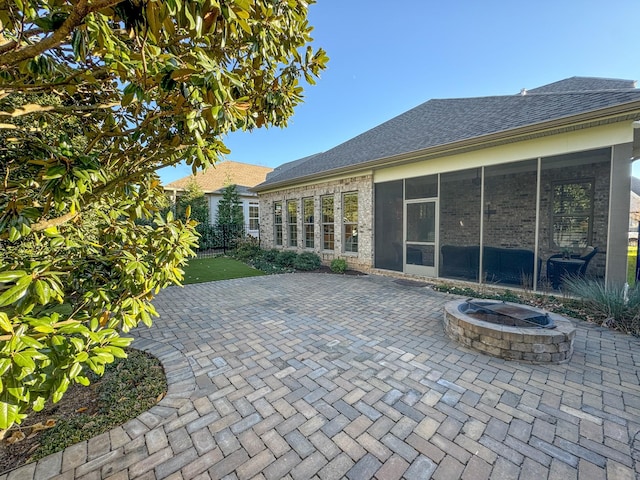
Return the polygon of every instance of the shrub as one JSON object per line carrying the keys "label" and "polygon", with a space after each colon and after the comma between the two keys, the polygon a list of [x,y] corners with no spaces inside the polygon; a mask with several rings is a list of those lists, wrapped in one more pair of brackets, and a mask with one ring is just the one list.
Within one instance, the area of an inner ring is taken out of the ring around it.
{"label": "shrub", "polygon": [[339,258],[335,258],[337,259],[332,260],[330,267],[331,271],[335,273],[344,273],[347,269],[347,265],[348,267],[346,260]]}
{"label": "shrub", "polygon": [[293,268],[298,255],[295,251],[286,250],[284,251],[280,251],[277,256],[275,260],[275,265],[285,268]]}
{"label": "shrub", "polygon": [[620,285],[611,285],[607,286],[601,281],[578,277],[570,277],[563,280],[568,290],[576,296],[580,297],[583,305],[600,317],[600,321],[607,326],[636,335],[640,334],[640,286],[631,287]]}
{"label": "shrub", "polygon": [[317,254],[310,252],[303,252],[296,258],[293,265],[296,270],[307,271],[316,270],[320,268],[321,262],[320,258]]}
{"label": "shrub", "polygon": [[258,244],[258,240],[251,236],[248,236],[238,242],[234,253],[234,257],[239,260],[245,262],[253,260],[258,257],[262,256],[262,251]]}
{"label": "shrub", "polygon": [[201,223],[196,226],[196,230],[199,234],[198,245],[198,250],[204,250],[213,249],[219,246],[221,242],[218,236],[214,227],[206,223]]}
{"label": "shrub", "polygon": [[267,262],[275,263],[280,251],[276,249],[272,249],[270,250],[266,250],[262,251],[261,259]]}
{"label": "shrub", "polygon": [[253,267],[267,274],[274,274],[285,273],[291,270],[286,268],[281,267],[270,261],[265,260],[263,257],[257,257],[252,263]]}

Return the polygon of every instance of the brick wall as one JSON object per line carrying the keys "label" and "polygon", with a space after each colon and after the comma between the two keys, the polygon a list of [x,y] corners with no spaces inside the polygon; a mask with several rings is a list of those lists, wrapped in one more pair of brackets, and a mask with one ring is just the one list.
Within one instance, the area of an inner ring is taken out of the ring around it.
{"label": "brick wall", "polygon": [[[263,193],[259,194],[260,208],[260,235],[262,247],[267,249],[276,248],[295,250],[299,252],[312,251],[320,256],[324,264],[329,264],[335,258],[344,258],[351,268],[369,272],[373,263],[372,233],[373,219],[373,182],[371,174],[345,179],[331,181],[315,185],[285,189],[271,193]],[[343,247],[342,214],[342,194],[352,192],[358,192],[358,253],[345,252]],[[283,218],[283,246],[276,247],[274,243],[274,228],[273,219],[274,202],[281,201],[284,209],[288,200],[296,200],[298,205],[298,219],[297,224],[298,236],[297,247],[289,247],[287,218]],[[334,249],[330,251],[323,250],[321,198],[328,195],[333,195],[334,199],[335,239]],[[302,210],[302,198],[314,197],[314,249],[305,248],[304,221]]]}

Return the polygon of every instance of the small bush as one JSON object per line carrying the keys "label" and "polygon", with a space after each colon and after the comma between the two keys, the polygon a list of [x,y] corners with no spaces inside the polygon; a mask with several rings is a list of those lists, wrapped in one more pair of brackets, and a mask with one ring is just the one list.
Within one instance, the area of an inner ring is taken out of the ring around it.
{"label": "small bush", "polygon": [[348,267],[346,260],[339,258],[332,260],[330,267],[331,271],[335,273],[344,273],[347,269],[347,265]]}
{"label": "small bush", "polygon": [[296,258],[293,265],[296,270],[307,271],[316,270],[320,268],[321,262],[320,258],[317,254],[310,252],[303,252]]}
{"label": "small bush", "polygon": [[217,248],[221,245],[221,241],[214,227],[205,223],[201,223],[196,226],[196,230],[199,235],[198,244],[198,250],[205,250]]}
{"label": "small bush", "polygon": [[280,251],[277,256],[275,260],[275,264],[280,267],[287,268],[293,268],[298,255],[295,251],[286,250],[284,251]]}
{"label": "small bush", "polygon": [[239,260],[245,262],[252,260],[262,255],[262,251],[258,244],[257,240],[252,237],[247,237],[238,243],[234,253],[234,257]]}
{"label": "small bush", "polygon": [[266,250],[262,251],[261,259],[267,262],[275,263],[280,251],[276,249],[272,249],[270,250]]}
{"label": "small bush", "polygon": [[255,259],[252,263],[253,267],[267,274],[273,274],[286,273],[291,271],[291,269],[284,268],[277,265],[273,262],[265,260],[263,257],[260,257]]}
{"label": "small bush", "polygon": [[583,305],[600,317],[599,321],[603,322],[607,326],[636,335],[640,335],[640,286],[630,287],[625,293],[625,285],[612,285],[606,286],[604,282],[580,277],[568,277],[563,280],[565,285],[570,292],[581,299]]}

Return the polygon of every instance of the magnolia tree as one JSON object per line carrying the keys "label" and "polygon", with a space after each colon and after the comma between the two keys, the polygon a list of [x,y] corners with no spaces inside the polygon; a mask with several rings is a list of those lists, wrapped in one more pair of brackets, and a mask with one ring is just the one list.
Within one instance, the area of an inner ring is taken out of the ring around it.
{"label": "magnolia tree", "polygon": [[58,401],[72,381],[88,385],[87,371],[102,373],[106,364],[121,356],[132,340],[121,335],[142,322],[148,325],[156,312],[149,301],[162,288],[182,280],[182,267],[196,244],[193,221],[160,216],[163,194],[155,170],[185,160],[195,170],[212,165],[227,150],[221,138],[230,131],[267,126],[284,126],[302,97],[302,80],[312,84],[328,60],[323,50],[312,48],[307,16],[309,0],[9,0],[0,2],[0,427],[4,431],[50,400]]}

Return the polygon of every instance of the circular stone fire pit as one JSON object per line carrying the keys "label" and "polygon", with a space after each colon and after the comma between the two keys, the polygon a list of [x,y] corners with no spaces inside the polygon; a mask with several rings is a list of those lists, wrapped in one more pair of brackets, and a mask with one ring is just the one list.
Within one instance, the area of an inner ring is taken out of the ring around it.
{"label": "circular stone fire pit", "polygon": [[540,363],[561,363],[569,360],[573,352],[573,343],[575,335],[575,329],[570,321],[564,317],[532,307],[506,302],[469,299],[452,301],[445,305],[444,320],[445,331],[449,337],[470,348],[504,359]]}

